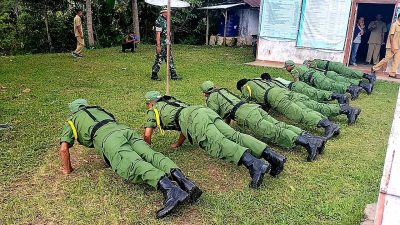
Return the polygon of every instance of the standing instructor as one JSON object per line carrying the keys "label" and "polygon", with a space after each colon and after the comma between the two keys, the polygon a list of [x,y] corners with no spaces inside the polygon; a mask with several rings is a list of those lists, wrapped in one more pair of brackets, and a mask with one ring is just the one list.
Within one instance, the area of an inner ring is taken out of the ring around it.
{"label": "standing instructor", "polygon": [[[151,79],[154,80],[158,81],[162,80],[158,77],[158,73],[160,69],[160,66],[163,60],[167,63],[167,10],[165,7],[164,9],[160,11],[160,14],[155,23],[154,30],[155,30],[156,48],[156,54],[154,63],[152,68],[152,72]],[[172,52],[170,52],[170,62],[169,66],[171,78],[173,80],[181,80],[182,78],[181,77],[177,75],[172,54]]]}

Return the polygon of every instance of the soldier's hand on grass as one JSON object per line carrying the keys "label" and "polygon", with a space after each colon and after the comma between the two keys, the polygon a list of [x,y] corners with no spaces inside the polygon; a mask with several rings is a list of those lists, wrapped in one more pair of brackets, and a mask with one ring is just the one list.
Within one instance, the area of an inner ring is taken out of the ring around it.
{"label": "soldier's hand on grass", "polygon": [[172,148],[177,148],[181,146],[177,143],[173,143],[169,146]]}
{"label": "soldier's hand on grass", "polygon": [[71,174],[70,173],[74,170],[72,168],[69,170],[62,167],[60,167],[60,170],[63,175]]}
{"label": "soldier's hand on grass", "polygon": [[161,48],[158,44],[156,47],[156,53],[159,54],[161,53]]}

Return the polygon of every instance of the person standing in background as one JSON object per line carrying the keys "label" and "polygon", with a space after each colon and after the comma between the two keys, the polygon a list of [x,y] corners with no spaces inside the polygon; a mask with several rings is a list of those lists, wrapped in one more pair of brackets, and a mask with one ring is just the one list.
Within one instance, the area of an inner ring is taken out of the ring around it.
{"label": "person standing in background", "polygon": [[353,40],[351,53],[350,64],[354,66],[357,66],[356,62],[356,58],[358,49],[361,42],[361,36],[364,35],[365,31],[364,17],[360,17],[354,30],[353,37],[354,38]]}
{"label": "person standing in background", "polygon": [[83,15],[83,13],[81,9],[77,9],[76,11],[76,15],[74,18],[74,23],[73,21],[74,27],[74,33],[77,40],[77,45],[76,50],[72,52],[72,56],[75,57],[83,57],[83,54],[82,56],[81,52],[84,47],[84,40],[82,23],[81,18]]}
{"label": "person standing in background", "polygon": [[384,33],[386,33],[387,32],[386,25],[382,20],[382,15],[378,14],[375,21],[373,21],[369,24],[368,29],[371,33],[368,42],[369,46],[368,47],[368,51],[366,60],[366,64],[370,64],[372,59],[372,61],[374,65],[378,63],[379,62],[380,52],[381,47],[384,43]]}

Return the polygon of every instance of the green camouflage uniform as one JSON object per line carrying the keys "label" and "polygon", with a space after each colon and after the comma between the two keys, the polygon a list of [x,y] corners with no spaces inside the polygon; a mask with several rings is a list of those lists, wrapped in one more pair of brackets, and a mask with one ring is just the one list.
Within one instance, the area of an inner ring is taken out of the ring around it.
{"label": "green camouflage uniform", "polygon": [[227,160],[237,165],[245,151],[250,150],[251,154],[259,158],[264,150],[267,148],[267,145],[251,136],[236,131],[223,121],[215,112],[208,108],[201,106],[188,106],[172,97],[168,96],[164,96],[155,101],[153,108],[147,111],[147,115],[145,128],[154,128],[158,127],[155,109],[158,111],[160,119],[160,127],[165,130],[174,130],[181,131],[184,136],[192,143],[197,144],[209,154],[214,157]]}
{"label": "green camouflage uniform", "polygon": [[241,99],[225,89],[214,89],[209,95],[206,101],[207,106],[216,112],[224,119],[229,118],[235,120],[240,127],[247,128],[269,142],[271,142],[285,148],[292,148],[295,146],[295,142],[298,136],[304,132],[300,128],[281,122],[273,118],[258,105],[254,104],[245,103],[240,100]]}
{"label": "green camouflage uniform", "polygon": [[[152,73],[157,73],[159,72],[162,61],[166,62],[167,52],[167,45],[166,41],[167,33],[167,23],[166,18],[164,18],[161,14],[157,19],[155,23],[155,32],[161,32],[160,35],[160,40],[161,50],[160,54],[156,54],[154,63],[152,69]],[[169,64],[171,75],[172,76],[176,75],[176,70],[172,53],[171,49],[170,52],[170,64]]]}
{"label": "green camouflage uniform", "polygon": [[316,88],[324,90],[331,91],[342,94],[346,93],[349,88],[352,84],[351,83],[343,82],[338,82],[327,77],[323,74],[323,72],[312,69],[307,68],[305,65],[297,65],[292,67],[294,68],[289,72],[291,73],[293,77],[298,78],[299,80],[309,84],[316,87]]}
{"label": "green camouflage uniform", "polygon": [[[96,149],[97,153],[109,164],[116,173],[125,179],[133,183],[147,183],[155,188],[160,179],[165,176],[178,167],[174,162],[162,154],[151,149],[147,143],[135,132],[127,126],[117,123],[112,115],[99,107],[95,106],[87,106],[86,101],[82,101],[78,99],[71,104],[74,109],[72,115],[69,119],[75,126],[77,133],[77,141],[83,146]],[[60,142],[67,142],[71,147],[74,143],[74,137],[73,130],[69,124],[65,123],[61,136]]]}
{"label": "green camouflage uniform", "polygon": [[327,119],[327,117],[316,111],[306,106],[303,102],[295,100],[292,92],[284,88],[276,86],[258,79],[254,79],[252,80],[248,80],[245,85],[241,87],[242,98],[248,101],[252,101],[262,105],[266,105],[281,113],[290,119],[298,123],[304,124],[308,126],[312,126],[316,127],[321,120]]}
{"label": "green camouflage uniform", "polygon": [[353,70],[343,64],[344,63],[330,61],[318,59],[313,59],[315,60],[310,61],[310,67],[315,68],[316,68],[328,71],[333,71],[339,74],[349,78],[359,79],[363,79],[364,72]]}

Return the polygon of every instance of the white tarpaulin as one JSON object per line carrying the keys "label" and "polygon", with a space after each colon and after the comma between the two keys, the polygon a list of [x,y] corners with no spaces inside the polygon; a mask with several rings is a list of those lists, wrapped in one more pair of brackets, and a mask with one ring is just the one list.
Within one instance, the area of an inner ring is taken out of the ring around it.
{"label": "white tarpaulin", "polygon": [[[170,3],[171,4],[170,6],[174,8],[180,8],[189,7],[190,5],[190,4],[184,1],[178,0],[171,0]],[[167,6],[168,2],[168,0],[145,0],[145,2],[152,5],[161,6]]]}
{"label": "white tarpaulin", "polygon": [[298,38],[297,39],[297,46],[302,47],[317,48],[322,49],[343,51],[344,47],[348,23],[352,0],[304,0],[301,15]]}
{"label": "white tarpaulin", "polygon": [[263,0],[262,3],[261,15],[260,20],[260,37],[266,37],[284,39],[295,40],[297,36],[301,7],[302,0]]}

